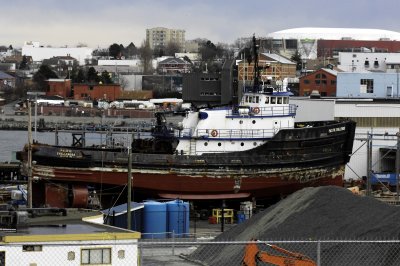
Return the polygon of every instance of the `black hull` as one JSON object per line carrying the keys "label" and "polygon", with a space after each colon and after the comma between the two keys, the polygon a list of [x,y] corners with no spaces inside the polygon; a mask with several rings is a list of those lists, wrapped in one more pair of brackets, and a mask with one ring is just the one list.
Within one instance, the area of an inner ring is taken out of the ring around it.
{"label": "black hull", "polygon": [[[346,164],[349,160],[352,150],[356,124],[351,121],[338,122],[334,121],[311,123],[299,128],[281,130],[272,138],[259,147],[241,152],[218,153],[195,155],[162,154],[154,153],[133,153],[132,158],[132,167],[136,168],[153,170],[183,172],[193,171],[193,174],[202,173],[236,174],[240,172],[249,174],[276,169],[292,168],[296,167],[305,168],[340,165]],[[104,149],[52,146],[38,144],[34,146],[33,159],[39,165],[56,166],[80,168],[98,167],[117,168],[127,168],[128,158],[127,149]]]}

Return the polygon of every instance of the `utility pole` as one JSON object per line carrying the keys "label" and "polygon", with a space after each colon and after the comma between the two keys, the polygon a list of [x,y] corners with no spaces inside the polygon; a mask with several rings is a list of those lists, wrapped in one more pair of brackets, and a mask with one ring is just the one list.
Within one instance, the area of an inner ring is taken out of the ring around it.
{"label": "utility pole", "polygon": [[31,109],[31,103],[28,99],[27,106],[28,104],[28,182],[27,189],[28,199],[27,197],[28,203],[28,208],[32,208],[32,131],[31,118],[32,114]]}
{"label": "utility pole", "polygon": [[372,133],[371,135],[368,131],[367,136],[367,176],[367,190],[366,194],[367,196],[371,196],[371,188],[372,170]]}
{"label": "utility pole", "polygon": [[130,144],[128,147],[128,176],[127,187],[128,185],[127,192],[127,229],[130,230],[131,230],[131,189],[132,183],[131,185],[132,179],[132,148]]}
{"label": "utility pole", "polygon": [[399,188],[399,183],[400,165],[400,128],[398,133],[397,131],[397,141],[396,158],[396,189],[397,199],[398,203],[400,201]]}
{"label": "utility pole", "polygon": [[34,138],[37,142],[37,106],[38,108],[37,103],[38,99],[37,98],[37,92],[35,95],[35,103],[34,108],[35,106],[34,112],[35,110],[34,117],[34,125],[35,131]]}

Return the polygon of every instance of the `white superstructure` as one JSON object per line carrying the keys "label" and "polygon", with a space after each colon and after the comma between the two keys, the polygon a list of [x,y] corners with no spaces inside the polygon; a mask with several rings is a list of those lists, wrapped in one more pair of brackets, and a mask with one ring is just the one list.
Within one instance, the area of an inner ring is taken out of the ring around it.
{"label": "white superstructure", "polygon": [[243,151],[251,149],[261,145],[274,136],[280,129],[289,128],[294,128],[294,121],[296,113],[296,107],[289,104],[289,97],[292,93],[275,91],[270,93],[254,92],[245,92],[239,107],[208,108],[197,111],[190,111],[183,121],[181,126],[182,130],[177,133],[180,140],[176,150],[181,154],[199,155],[205,153],[221,153]]}

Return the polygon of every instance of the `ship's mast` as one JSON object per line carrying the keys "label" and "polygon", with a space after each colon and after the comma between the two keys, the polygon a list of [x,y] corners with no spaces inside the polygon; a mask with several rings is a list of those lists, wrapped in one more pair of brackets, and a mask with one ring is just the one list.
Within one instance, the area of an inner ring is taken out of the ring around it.
{"label": "ship's mast", "polygon": [[253,92],[258,92],[259,86],[259,82],[260,70],[258,66],[258,46],[256,42],[256,38],[254,33],[253,35],[253,48],[254,66],[254,77]]}

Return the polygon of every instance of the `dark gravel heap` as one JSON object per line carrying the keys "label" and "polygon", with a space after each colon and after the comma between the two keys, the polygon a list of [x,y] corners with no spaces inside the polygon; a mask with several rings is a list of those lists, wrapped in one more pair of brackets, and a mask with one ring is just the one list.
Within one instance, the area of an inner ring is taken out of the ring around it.
{"label": "dark gravel heap", "polygon": [[[215,241],[247,241],[254,239],[265,241],[278,240],[389,240],[400,239],[400,207],[391,206],[372,198],[354,195],[348,189],[332,186],[327,187],[307,188],[300,190],[243,223],[238,225],[218,236]],[[349,265],[345,261],[356,253],[361,259],[351,265],[400,265],[400,248],[394,244],[379,245],[365,244],[358,246],[351,244],[323,244],[321,248],[321,258],[329,257],[329,265]],[[190,255],[189,259],[198,261],[205,265],[240,265],[244,249],[244,245],[203,245]],[[279,246],[305,254],[316,260],[316,244],[310,242],[310,246],[296,244],[297,249],[293,248],[293,244],[279,244]],[[377,255],[383,256],[376,260]]]}

